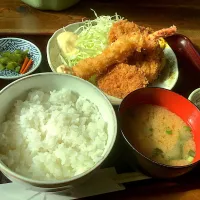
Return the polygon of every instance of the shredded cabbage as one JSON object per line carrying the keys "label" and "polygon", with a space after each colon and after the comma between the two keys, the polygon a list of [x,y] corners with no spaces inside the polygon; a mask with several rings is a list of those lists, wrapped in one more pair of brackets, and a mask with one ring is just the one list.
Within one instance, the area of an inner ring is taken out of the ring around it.
{"label": "shredded cabbage", "polygon": [[93,10],[96,17],[96,19],[92,20],[88,20],[84,22],[84,25],[78,28],[74,33],[78,33],[78,38],[76,44],[76,46],[77,50],[75,54],[70,54],[64,55],[62,59],[64,58],[66,64],[70,67],[74,66],[75,65],[81,60],[89,57],[93,57],[101,53],[108,45],[108,33],[110,29],[114,22],[115,22],[122,19],[117,13],[113,16],[97,16],[96,12]]}

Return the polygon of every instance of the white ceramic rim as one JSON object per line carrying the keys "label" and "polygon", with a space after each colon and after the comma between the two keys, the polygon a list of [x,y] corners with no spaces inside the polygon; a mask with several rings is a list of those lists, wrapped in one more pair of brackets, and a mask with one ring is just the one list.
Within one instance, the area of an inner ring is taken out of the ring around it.
{"label": "white ceramic rim", "polygon": [[69,183],[84,176],[89,174],[94,170],[99,167],[108,156],[113,148],[114,145],[116,140],[117,134],[117,120],[116,115],[114,109],[112,105],[104,93],[95,86],[89,82],[82,79],[78,77],[67,74],[62,74],[50,72],[47,72],[43,73],[39,73],[23,77],[23,78],[16,80],[11,83],[5,87],[1,90],[0,91],[0,95],[6,90],[13,86],[16,83],[23,81],[32,77],[39,76],[50,75],[65,76],[69,76],[73,78],[81,81],[85,84],[87,84],[94,88],[95,89],[100,93],[107,103],[113,116],[114,123],[114,127],[113,140],[108,148],[107,152],[105,153],[104,157],[91,168],[83,173],[80,174],[71,178],[58,181],[43,181],[31,179],[16,173],[7,167],[0,163],[0,170],[1,170],[14,177],[22,181],[26,181],[25,182],[37,185],[42,184],[40,185],[50,186],[54,184],[56,185],[59,184]]}
{"label": "white ceramic rim", "polygon": [[[48,41],[46,49],[47,55],[47,60],[51,70],[53,71],[51,72],[57,73],[57,72],[54,68],[51,62],[50,57],[50,44],[54,38],[57,33],[66,28],[72,25],[77,25],[84,24],[84,22],[77,22],[75,23],[69,24],[66,26],[62,28],[61,28],[54,32],[54,33]],[[178,80],[179,74],[178,63],[177,58],[174,52],[170,46],[168,45],[165,47],[168,48],[171,52],[172,56],[173,54],[175,64],[174,64],[176,69],[177,73],[176,72],[177,75],[172,84],[171,84],[169,85],[171,86],[164,89],[172,90],[173,88],[176,84]],[[113,105],[117,105],[118,107],[121,103],[123,99],[120,99],[118,98],[107,94],[102,91],[107,97],[111,103]]]}
{"label": "white ceramic rim", "polygon": [[198,88],[196,89],[189,95],[188,99],[192,102],[194,102],[192,100],[193,96],[197,93],[199,93],[200,96],[200,88]]}
{"label": "white ceramic rim", "polygon": [[28,43],[35,47],[39,54],[39,59],[38,63],[34,68],[30,70],[26,73],[22,75],[18,76],[8,77],[0,76],[0,79],[11,80],[19,79],[28,75],[32,73],[40,66],[42,59],[42,55],[40,50],[36,45],[29,41],[21,38],[9,37],[3,37],[5,38],[0,38],[0,41],[7,39],[14,40],[20,40],[24,42]]}

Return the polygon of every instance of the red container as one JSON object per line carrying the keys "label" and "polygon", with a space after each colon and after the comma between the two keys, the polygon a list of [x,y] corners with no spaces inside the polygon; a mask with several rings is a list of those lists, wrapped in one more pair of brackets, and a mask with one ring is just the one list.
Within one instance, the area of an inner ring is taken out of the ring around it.
{"label": "red container", "polygon": [[171,166],[158,163],[146,157],[140,152],[131,145],[126,136],[127,132],[123,131],[123,126],[121,126],[121,130],[122,134],[125,139],[128,149],[129,155],[127,156],[130,163],[133,160],[136,159],[137,165],[141,168],[144,173],[153,177],[164,178],[170,178],[179,176],[184,174],[192,169],[197,164],[200,159],[200,112],[198,108],[187,99],[180,95],[176,93],[169,90],[158,88],[152,88],[148,87],[150,88],[145,88],[137,90],[131,93],[126,97],[125,97],[120,106],[119,111],[120,118],[122,118],[124,112],[128,110],[132,107],[134,107],[139,104],[151,104],[161,106],[166,108],[180,117],[185,122],[191,127],[195,142],[196,146],[196,155],[192,164],[184,166]]}

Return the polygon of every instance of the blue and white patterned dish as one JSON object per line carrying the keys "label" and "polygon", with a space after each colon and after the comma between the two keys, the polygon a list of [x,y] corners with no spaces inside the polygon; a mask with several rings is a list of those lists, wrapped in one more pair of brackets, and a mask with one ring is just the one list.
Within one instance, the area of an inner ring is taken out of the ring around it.
{"label": "blue and white patterned dish", "polygon": [[30,42],[26,40],[19,38],[13,38],[9,37],[7,38],[1,38],[0,41],[0,53],[6,51],[14,52],[17,48],[18,49],[25,51],[25,50],[29,50],[28,54],[33,61],[33,64],[31,68],[24,74],[19,74],[13,71],[5,69],[5,70],[0,71],[0,79],[17,79],[23,77],[32,73],[38,68],[41,62],[42,58],[41,52],[40,51],[37,46]]}

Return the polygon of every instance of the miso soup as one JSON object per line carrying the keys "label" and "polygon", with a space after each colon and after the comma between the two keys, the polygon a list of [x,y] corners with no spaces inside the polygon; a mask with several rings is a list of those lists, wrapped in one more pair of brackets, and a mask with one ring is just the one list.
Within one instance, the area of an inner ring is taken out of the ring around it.
{"label": "miso soup", "polygon": [[127,138],[134,148],[147,157],[159,163],[175,166],[181,166],[186,165],[192,163],[195,156],[195,152],[196,148],[192,133],[190,128],[180,117],[163,107],[147,104],[142,104],[124,113],[122,124],[123,129],[125,134]]}

